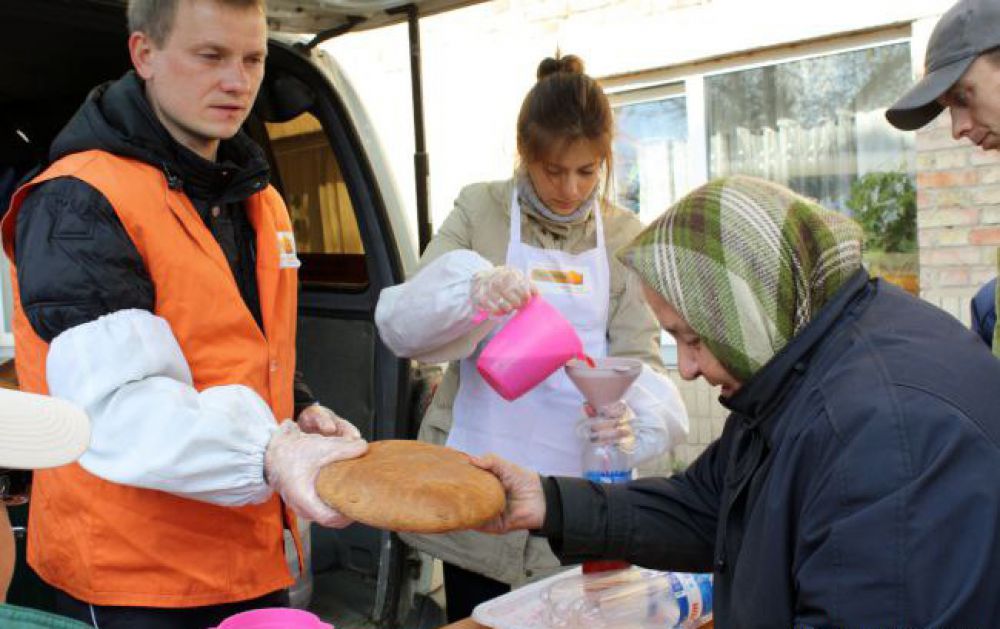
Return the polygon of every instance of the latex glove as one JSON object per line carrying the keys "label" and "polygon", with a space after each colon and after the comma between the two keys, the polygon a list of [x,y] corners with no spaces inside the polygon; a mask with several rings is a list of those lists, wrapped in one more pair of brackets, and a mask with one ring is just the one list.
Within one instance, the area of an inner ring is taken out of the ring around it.
{"label": "latex glove", "polygon": [[334,461],[355,458],[366,452],[368,445],[365,440],[340,437],[331,437],[303,432],[295,421],[284,421],[273,434],[267,447],[264,461],[266,478],[269,486],[280,494],[285,503],[299,516],[327,527],[344,528],[353,521],[326,505],[320,498],[315,489],[315,482],[321,467]]}
{"label": "latex glove", "polygon": [[475,310],[487,312],[491,315],[504,315],[524,305],[533,295],[537,294],[537,289],[519,269],[507,266],[500,266],[478,272],[473,275],[470,290],[470,299]]}
{"label": "latex glove", "polygon": [[506,497],[506,506],[502,513],[481,526],[478,530],[488,533],[499,534],[521,529],[538,529],[543,525],[546,513],[546,504],[540,476],[536,472],[520,467],[493,454],[482,457],[470,457],[471,464],[492,473],[501,481]]}
{"label": "latex glove", "polygon": [[314,404],[303,409],[299,414],[296,420],[300,429],[306,433],[340,437],[350,440],[354,440],[362,438],[360,432],[353,424],[337,415],[334,411],[319,404]]}
{"label": "latex glove", "polygon": [[583,404],[586,417],[582,422],[581,429],[583,436],[593,443],[598,443],[606,445],[616,445],[625,452],[633,452],[636,445],[633,423],[636,415],[624,400],[620,400],[596,410],[588,403]]}

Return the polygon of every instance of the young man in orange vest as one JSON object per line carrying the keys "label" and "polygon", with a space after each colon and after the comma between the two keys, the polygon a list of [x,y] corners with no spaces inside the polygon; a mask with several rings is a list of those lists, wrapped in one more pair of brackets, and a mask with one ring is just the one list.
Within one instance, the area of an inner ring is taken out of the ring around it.
{"label": "young man in orange vest", "polygon": [[[916,130],[931,122],[946,108],[950,114],[953,137],[957,140],[965,138],[985,151],[1000,151],[1000,0],[960,0],[940,18],[931,35],[925,53],[925,76],[886,111],[886,118],[894,126],[903,130]],[[995,288],[986,287],[987,295],[977,295],[972,304],[974,319],[990,319],[995,326],[991,333],[993,352],[1000,358],[1000,323],[995,316],[1000,309],[1000,292],[995,292]],[[998,270],[1000,270],[1000,249],[998,249]]]}
{"label": "young man in orange vest", "polygon": [[135,70],[94,90],[50,148],[51,166],[16,192],[2,226],[3,246],[14,267],[14,328],[20,384],[26,390],[64,398],[84,408],[93,421],[92,443],[77,464],[39,472],[33,485],[27,559],[40,576],[57,589],[60,611],[100,627],[205,627],[246,608],[286,605],[291,579],[284,554],[283,528],[295,529],[292,512],[327,526],[346,526],[350,521],[321,503],[312,485],[317,472],[326,462],[361,455],[367,446],[356,429],[295,386],[295,332],[298,259],[283,247],[293,235],[287,209],[268,181],[268,166],[261,149],[241,131],[262,81],[268,40],[263,0],[130,0],[129,49]]}

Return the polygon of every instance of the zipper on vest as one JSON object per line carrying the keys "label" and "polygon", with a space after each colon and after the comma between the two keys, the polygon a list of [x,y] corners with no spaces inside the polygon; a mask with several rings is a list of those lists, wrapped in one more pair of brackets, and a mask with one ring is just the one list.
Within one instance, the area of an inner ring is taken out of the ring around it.
{"label": "zipper on vest", "polygon": [[181,190],[183,185],[182,181],[178,175],[172,172],[170,168],[166,163],[162,163],[161,167],[163,171],[169,188],[173,190]]}

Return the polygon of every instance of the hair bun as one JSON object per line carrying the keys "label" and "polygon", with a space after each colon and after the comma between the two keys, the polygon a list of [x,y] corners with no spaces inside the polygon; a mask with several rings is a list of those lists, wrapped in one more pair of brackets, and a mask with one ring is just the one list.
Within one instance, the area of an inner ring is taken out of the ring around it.
{"label": "hair bun", "polygon": [[548,57],[542,60],[539,65],[536,74],[539,81],[548,76],[556,73],[563,72],[573,74],[584,74],[585,69],[584,64],[581,58],[575,55],[564,55],[566,56]]}

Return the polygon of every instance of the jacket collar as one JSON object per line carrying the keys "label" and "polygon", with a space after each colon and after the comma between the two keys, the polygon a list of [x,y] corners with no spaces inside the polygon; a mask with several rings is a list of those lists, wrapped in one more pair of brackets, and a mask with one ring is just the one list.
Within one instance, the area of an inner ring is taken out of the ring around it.
{"label": "jacket collar", "polygon": [[[720,403],[741,418],[748,429],[756,428],[768,417],[807,371],[810,361],[816,350],[836,327],[844,314],[856,301],[872,290],[867,272],[862,268],[845,283],[828,304],[824,306],[814,319],[730,398],[720,398]],[[762,426],[769,434],[772,427]]]}
{"label": "jacket collar", "polygon": [[262,149],[242,130],[233,137],[220,143],[218,158],[215,162],[204,159],[175,140],[156,116],[146,97],[144,84],[134,71],[129,71],[119,80],[103,84],[92,91],[85,102],[55,139],[50,150],[50,158],[52,162],[66,155],[95,149],[148,163],[162,170],[169,186],[174,189],[183,189],[188,196],[197,201],[221,204],[242,201],[265,187],[269,178],[269,166]]}

